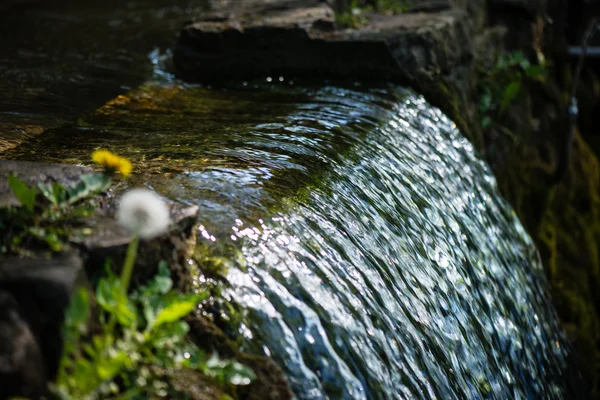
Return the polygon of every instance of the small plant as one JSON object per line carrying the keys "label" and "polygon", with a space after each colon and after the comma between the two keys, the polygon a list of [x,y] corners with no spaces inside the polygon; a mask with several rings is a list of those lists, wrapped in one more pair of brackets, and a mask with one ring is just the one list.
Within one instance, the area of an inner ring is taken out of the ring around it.
{"label": "small plant", "polygon": [[335,14],[335,21],[338,27],[343,28],[357,28],[367,23],[369,21],[365,15],[365,11],[360,5],[359,0],[352,0],[352,1],[347,8],[341,12]]}
{"label": "small plant", "polygon": [[78,183],[68,186],[64,186],[59,183],[46,184],[41,182],[34,186],[29,186],[14,175],[9,176],[9,186],[22,206],[18,207],[11,206],[0,208],[0,228],[4,233],[0,241],[0,253],[21,253],[26,248],[36,247],[46,248],[53,252],[58,252],[64,249],[71,234],[72,229],[77,226],[77,221],[81,218],[90,215],[96,207],[91,199],[96,195],[109,187],[111,182],[110,176],[104,173],[89,173],[81,176]]}
{"label": "small plant", "polygon": [[[123,285],[123,280],[110,273],[99,281],[94,295],[82,288],[74,296],[65,318],[65,347],[57,381],[52,390],[63,399],[93,400],[98,399],[125,399],[176,396],[169,382],[183,369],[192,369],[214,378],[221,384],[248,385],[255,377],[250,369],[236,362],[224,361],[215,356],[208,355],[187,339],[189,325],[181,319],[194,310],[205,296],[201,294],[185,295],[172,290],[172,283],[167,266],[161,263],[156,277],[146,285],[138,288],[128,296]],[[91,308],[92,298],[98,304],[100,311],[98,318],[100,330],[89,338],[92,314]]]}
{"label": "small plant", "polygon": [[39,250],[45,248],[53,252],[59,252],[65,249],[69,238],[77,226],[80,219],[91,215],[96,208],[97,204],[94,200],[97,194],[105,190],[111,185],[113,176],[118,173],[125,177],[131,173],[132,167],[129,161],[106,150],[96,150],[92,155],[92,159],[104,168],[102,172],[81,175],[77,183],[65,186],[57,182],[51,183],[40,183],[30,186],[14,175],[10,175],[8,179],[9,186],[20,204],[20,208],[11,206],[0,208],[0,228],[4,233],[0,241],[0,253],[23,253],[28,248],[35,248]]}
{"label": "small plant", "polygon": [[[215,356],[209,356],[186,337],[190,326],[182,319],[196,309],[206,294],[184,294],[172,289],[173,283],[166,265],[163,261],[158,268],[158,274],[148,284],[128,293],[140,239],[151,239],[166,232],[170,222],[169,213],[165,204],[155,193],[144,189],[134,189],[125,194],[121,199],[117,213],[117,220],[133,233],[133,237],[128,248],[120,277],[115,276],[108,267],[106,276],[98,280],[94,294],[83,288],[76,293],[66,313],[64,331],[65,344],[57,381],[50,389],[63,400],[130,399],[145,399],[177,395],[170,383],[182,370],[191,369],[213,378],[221,384],[245,385],[250,383],[255,377],[252,370],[234,361],[223,361]],[[109,163],[111,169],[123,172],[120,168],[124,166],[130,171],[127,160],[104,154],[102,159]],[[91,303],[99,305],[95,316],[92,312]]]}
{"label": "small plant", "polygon": [[358,28],[364,25],[368,22],[368,14],[375,12],[383,14],[391,15],[403,13],[409,10],[411,4],[411,0],[372,0],[368,1],[364,0],[352,0],[345,8],[336,14],[335,18],[337,26],[341,28]]}
{"label": "small plant", "polygon": [[547,72],[547,68],[543,61],[538,64],[532,64],[520,50],[500,57],[495,65],[491,70],[485,72],[480,91],[479,109],[481,117],[481,124],[484,129],[490,127],[494,121],[498,119],[505,112],[509,105],[513,104],[521,92],[523,84],[527,79],[534,80],[543,80]]}
{"label": "small plant", "polygon": [[410,8],[412,4],[412,0],[376,0],[376,8],[378,12],[389,14],[398,14],[407,12]]}
{"label": "small plant", "polygon": [[[107,265],[106,274],[97,281],[95,290],[81,288],[76,291],[66,312],[63,330],[64,347],[56,381],[50,385],[50,391],[61,399],[70,400],[181,398],[170,383],[184,370],[195,370],[223,385],[247,385],[255,378],[253,371],[234,361],[224,361],[201,350],[187,336],[190,328],[183,318],[195,310],[207,294],[203,293],[184,294],[173,289],[173,283],[166,263],[160,262],[156,276],[145,285],[128,292],[140,239],[151,239],[166,232],[170,222],[169,212],[163,201],[153,192],[143,189],[134,189],[122,196],[117,213],[117,220],[133,234],[120,276],[116,276]],[[129,161],[106,150],[93,152],[92,159],[104,168],[102,172],[85,174],[75,184],[67,186],[56,183],[30,186],[12,174],[9,178],[9,185],[21,206],[0,208],[1,252],[24,252],[26,248],[45,247],[56,253],[65,248],[79,219],[95,212],[95,196],[108,188],[115,173],[127,177],[133,168]]]}

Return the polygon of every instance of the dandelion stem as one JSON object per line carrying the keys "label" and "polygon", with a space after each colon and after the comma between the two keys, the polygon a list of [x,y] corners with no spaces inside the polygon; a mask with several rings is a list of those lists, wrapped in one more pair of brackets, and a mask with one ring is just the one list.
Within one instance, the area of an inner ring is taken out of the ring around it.
{"label": "dandelion stem", "polygon": [[131,278],[136,257],[139,243],[139,235],[135,234],[133,238],[128,247],[124,264],[122,270],[120,279],[122,288],[125,294],[127,293]]}
{"label": "dandelion stem", "polygon": [[[139,235],[135,234],[132,239],[128,247],[123,267],[120,278],[121,286],[124,295],[126,296],[130,282],[137,253],[139,242]],[[112,334],[116,321],[115,314],[111,314],[108,324],[107,334]]]}

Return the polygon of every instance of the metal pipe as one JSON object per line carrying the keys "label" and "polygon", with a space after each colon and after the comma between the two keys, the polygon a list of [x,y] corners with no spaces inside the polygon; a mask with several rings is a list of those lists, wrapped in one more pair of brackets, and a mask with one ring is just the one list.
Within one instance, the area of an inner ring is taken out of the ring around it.
{"label": "metal pipe", "polygon": [[587,57],[600,57],[600,47],[598,46],[589,46],[585,49],[584,50],[584,46],[569,46],[568,49],[568,53],[569,55],[578,57],[583,55],[585,51],[586,58]]}
{"label": "metal pipe", "polygon": [[579,112],[577,103],[576,94],[585,58],[590,54],[590,49],[594,48],[587,45],[590,40],[598,29],[598,18],[593,18],[590,22],[582,41],[581,51],[578,55],[579,58],[573,79],[568,110],[569,124],[569,128],[562,147],[557,167],[552,180],[555,184],[561,181],[567,172],[570,162],[572,146]]}

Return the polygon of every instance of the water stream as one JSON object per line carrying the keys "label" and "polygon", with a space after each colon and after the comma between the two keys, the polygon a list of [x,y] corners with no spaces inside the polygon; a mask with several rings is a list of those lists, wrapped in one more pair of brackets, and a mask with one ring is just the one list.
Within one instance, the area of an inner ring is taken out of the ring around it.
{"label": "water stream", "polygon": [[[238,334],[244,338],[244,350],[271,357],[284,369],[298,399],[546,399],[579,398],[577,374],[547,295],[547,283],[534,246],[509,206],[500,198],[493,176],[452,122],[412,91],[390,85],[366,85],[344,82],[295,82],[288,77],[270,77],[259,82],[235,82],[217,89],[181,82],[165,70],[163,63],[169,54],[147,43],[169,31],[191,12],[189,1],[167,7],[157,0],[150,5],[89,6],[41,9],[20,18],[40,22],[33,31],[41,34],[52,25],[53,39],[12,44],[9,59],[0,59],[0,123],[10,144],[0,158],[89,164],[90,151],[104,146],[133,160],[137,171],[128,186],[149,186],[171,200],[201,206],[200,247],[232,261],[227,276],[230,286],[223,295],[242,304],[248,315]],[[87,29],[61,50],[52,45],[80,25]],[[98,40],[96,48],[85,47],[106,32],[113,32],[108,41]],[[148,21],[163,21],[142,35]],[[33,134],[22,127],[35,125],[41,130]],[[36,67],[20,68],[34,57]],[[124,39],[113,49],[110,44],[123,35]],[[72,63],[59,67],[68,53]]]}

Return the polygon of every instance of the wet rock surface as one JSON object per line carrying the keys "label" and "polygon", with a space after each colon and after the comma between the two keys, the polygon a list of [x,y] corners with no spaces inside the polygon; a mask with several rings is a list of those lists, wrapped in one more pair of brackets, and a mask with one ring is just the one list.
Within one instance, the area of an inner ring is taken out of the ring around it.
{"label": "wet rock surface", "polygon": [[61,326],[63,319],[63,311],[69,303],[71,293],[77,282],[81,280],[83,263],[80,256],[72,252],[57,255],[51,259],[37,258],[24,259],[15,257],[0,259],[0,386],[2,390],[0,397],[23,396],[38,398],[46,392],[46,379],[53,379],[57,371],[58,363],[62,350]]}

